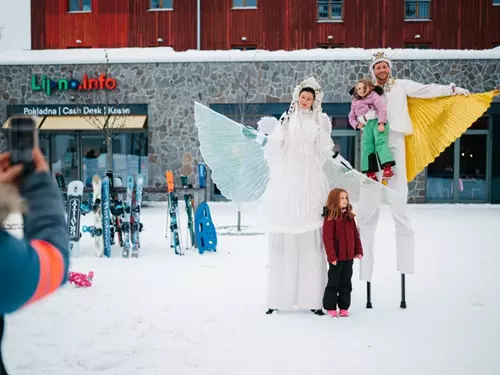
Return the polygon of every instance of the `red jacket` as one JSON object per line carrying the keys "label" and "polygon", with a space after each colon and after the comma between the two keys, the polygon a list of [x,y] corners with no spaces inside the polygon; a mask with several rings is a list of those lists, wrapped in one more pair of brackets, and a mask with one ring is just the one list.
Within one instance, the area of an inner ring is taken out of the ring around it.
{"label": "red jacket", "polygon": [[351,218],[348,213],[344,213],[340,218],[329,221],[327,215],[325,217],[323,227],[323,240],[327,256],[328,262],[331,263],[335,261],[350,260],[354,259],[356,255],[363,255],[362,247],[358,230],[354,218]]}

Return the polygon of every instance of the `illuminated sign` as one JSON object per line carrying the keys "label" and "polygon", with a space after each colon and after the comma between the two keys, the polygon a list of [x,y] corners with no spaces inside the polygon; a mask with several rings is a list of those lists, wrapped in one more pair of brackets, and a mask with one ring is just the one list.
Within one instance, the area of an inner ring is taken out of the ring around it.
{"label": "illuminated sign", "polygon": [[84,74],[82,80],[80,81],[74,78],[69,79],[63,78],[56,81],[52,80],[43,74],[39,79],[36,75],[32,75],[31,82],[31,89],[34,91],[44,91],[47,95],[51,95],[52,92],[56,90],[62,91],[73,90],[81,91],[110,90],[114,90],[118,84],[115,78],[108,77],[104,74],[100,74],[99,77],[93,78],[89,78],[87,74]]}

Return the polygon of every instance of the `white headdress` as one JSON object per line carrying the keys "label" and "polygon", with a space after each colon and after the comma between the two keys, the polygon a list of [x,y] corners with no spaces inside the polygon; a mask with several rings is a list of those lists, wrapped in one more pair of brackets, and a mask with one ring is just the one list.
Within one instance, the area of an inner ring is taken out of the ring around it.
{"label": "white headdress", "polygon": [[369,70],[375,80],[374,67],[375,65],[380,62],[386,62],[391,70],[392,68],[392,62],[390,58],[383,52],[376,52],[378,53],[372,55],[372,60],[369,67]]}
{"label": "white headdress", "polygon": [[298,84],[295,88],[292,95],[292,101],[288,110],[285,116],[281,120],[282,123],[285,123],[291,115],[295,112],[298,107],[298,104],[300,93],[305,87],[310,88],[314,90],[315,96],[312,108],[315,116],[322,112],[322,108],[321,106],[324,96],[324,94],[320,85],[314,77],[309,77]]}

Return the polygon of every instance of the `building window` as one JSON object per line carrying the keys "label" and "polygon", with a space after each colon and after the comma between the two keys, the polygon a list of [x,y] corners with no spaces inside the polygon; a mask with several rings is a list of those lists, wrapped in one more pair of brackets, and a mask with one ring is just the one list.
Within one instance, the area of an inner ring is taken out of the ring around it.
{"label": "building window", "polygon": [[500,0],[493,0],[493,5],[500,5]]}
{"label": "building window", "polygon": [[318,0],[317,4],[318,8],[318,20],[343,20],[343,0]]}
{"label": "building window", "polygon": [[232,0],[233,2],[233,8],[256,8],[257,6],[257,0]]}
{"label": "building window", "polygon": [[233,45],[232,48],[234,50],[239,50],[243,51],[248,50],[256,50],[257,48],[257,46],[253,45],[243,45],[245,46],[237,45]]}
{"label": "building window", "polygon": [[405,48],[410,49],[427,49],[429,48],[429,44],[425,43],[407,43],[406,45],[405,43]]}
{"label": "building window", "polygon": [[405,20],[431,20],[430,7],[431,0],[405,0]]}
{"label": "building window", "polygon": [[83,11],[85,12],[89,12],[92,10],[91,7],[91,0],[69,0],[69,5],[68,3],[69,11],[70,12],[79,12]]}
{"label": "building window", "polygon": [[151,0],[151,5],[150,9],[169,9],[169,10],[173,9],[173,0]]}
{"label": "building window", "polygon": [[317,46],[318,48],[325,49],[331,49],[342,48],[342,44],[337,44],[329,43],[331,44],[325,43],[318,43]]}

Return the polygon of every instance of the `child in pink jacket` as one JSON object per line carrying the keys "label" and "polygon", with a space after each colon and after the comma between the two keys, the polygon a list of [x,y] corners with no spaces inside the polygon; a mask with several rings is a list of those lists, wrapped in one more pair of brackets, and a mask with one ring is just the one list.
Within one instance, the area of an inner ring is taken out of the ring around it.
{"label": "child in pink jacket", "polygon": [[379,170],[377,161],[377,157],[383,170],[383,179],[385,180],[394,176],[392,168],[395,164],[393,157],[388,145],[388,137],[389,129],[387,123],[387,110],[384,98],[382,97],[383,89],[375,86],[369,78],[364,78],[359,80],[354,88],[350,92],[353,98],[349,115],[349,122],[353,128],[363,130],[361,142],[362,161],[361,166],[362,172],[366,174],[368,178],[378,181],[376,174]]}

